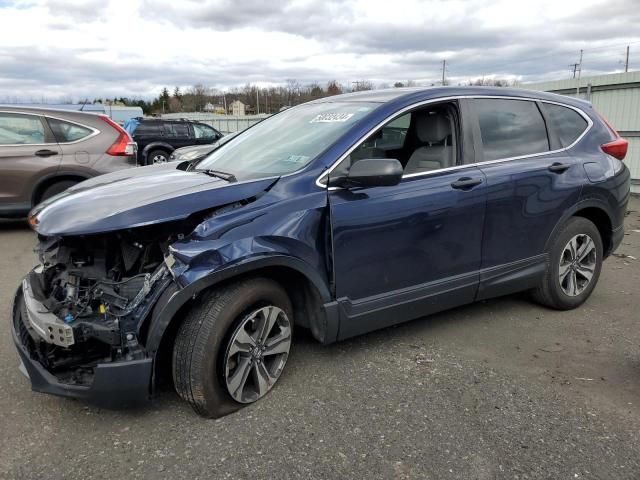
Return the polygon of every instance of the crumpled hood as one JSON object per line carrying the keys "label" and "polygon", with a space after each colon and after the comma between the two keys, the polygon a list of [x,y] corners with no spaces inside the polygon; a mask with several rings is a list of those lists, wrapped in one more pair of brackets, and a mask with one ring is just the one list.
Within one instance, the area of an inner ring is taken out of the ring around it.
{"label": "crumpled hood", "polygon": [[35,207],[29,215],[37,218],[36,232],[46,236],[65,236],[101,233],[183,219],[196,212],[250,198],[269,188],[278,179],[274,178],[243,182],[232,183],[198,172],[189,172],[177,169],[175,163],[135,168],[104,175],[85,181]]}

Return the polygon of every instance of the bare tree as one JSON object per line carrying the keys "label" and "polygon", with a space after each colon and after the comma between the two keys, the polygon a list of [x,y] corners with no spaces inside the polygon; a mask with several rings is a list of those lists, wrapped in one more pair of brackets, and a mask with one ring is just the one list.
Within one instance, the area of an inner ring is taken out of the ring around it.
{"label": "bare tree", "polygon": [[353,88],[352,86],[352,91],[360,91],[373,90],[373,83],[367,80],[359,80],[357,81],[352,82]]}
{"label": "bare tree", "polygon": [[292,105],[296,104],[296,100],[300,93],[300,84],[297,80],[293,79],[286,79],[286,85],[287,97],[288,105]]}
{"label": "bare tree", "polygon": [[174,96],[169,99],[169,102],[168,106],[169,112],[175,113],[183,111],[183,106],[181,100],[177,97]]}
{"label": "bare tree", "polygon": [[200,84],[195,84],[188,92],[192,98],[193,107],[195,111],[202,111],[207,102],[207,89],[204,85]]}
{"label": "bare tree", "polygon": [[477,79],[469,81],[468,86],[489,86],[506,87],[511,86],[515,83],[507,79],[503,79],[488,77],[482,77]]}

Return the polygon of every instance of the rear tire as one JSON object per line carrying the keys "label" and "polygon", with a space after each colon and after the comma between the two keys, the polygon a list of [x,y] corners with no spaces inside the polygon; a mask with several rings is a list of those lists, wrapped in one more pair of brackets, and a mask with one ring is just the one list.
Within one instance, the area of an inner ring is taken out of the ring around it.
{"label": "rear tire", "polygon": [[168,162],[170,154],[163,150],[156,149],[152,151],[147,154],[146,159],[146,165],[150,165]]}
{"label": "rear tire", "polygon": [[55,183],[46,188],[39,197],[38,204],[48,199],[57,194],[61,193],[72,186],[80,182],[71,180],[70,180],[64,180]]}
{"label": "rear tire", "polygon": [[603,258],[603,246],[600,234],[596,226],[590,221],[581,217],[572,217],[554,236],[550,242],[548,267],[544,277],[533,293],[534,300],[548,307],[559,310],[567,310],[575,308],[585,302],[592,292],[596,285],[600,274]]}
{"label": "rear tire", "polygon": [[[177,393],[192,406],[197,413],[205,417],[216,418],[229,414],[266,395],[280,375],[288,357],[288,347],[276,357],[266,353],[262,356],[263,348],[253,353],[256,343],[247,337],[245,344],[238,343],[238,332],[246,333],[245,326],[255,312],[271,308],[283,313],[273,322],[273,326],[286,321],[288,338],[284,338],[290,346],[293,323],[292,308],[287,294],[279,284],[269,279],[257,278],[243,281],[206,293],[188,314],[178,331],[173,349],[173,377]],[[247,396],[231,395],[229,386],[234,368],[240,370],[242,365],[244,376],[243,389],[248,388]],[[267,367],[267,358],[279,360],[273,377],[265,370],[269,385],[263,389],[258,389],[260,367]],[[250,343],[252,352],[245,351],[243,345]],[[278,341],[278,348],[282,351],[282,342]],[[257,326],[255,338],[260,337]],[[258,346],[268,344],[260,341]],[[250,391],[255,382],[255,391]],[[236,362],[233,366],[229,358]],[[279,332],[279,326],[273,330]]]}

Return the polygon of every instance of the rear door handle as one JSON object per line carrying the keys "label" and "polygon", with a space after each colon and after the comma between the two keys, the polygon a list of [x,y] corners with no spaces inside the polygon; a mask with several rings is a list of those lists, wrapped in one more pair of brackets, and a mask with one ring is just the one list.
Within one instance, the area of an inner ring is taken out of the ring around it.
{"label": "rear door handle", "polygon": [[555,173],[562,173],[569,169],[571,166],[571,164],[556,162],[553,163],[553,164],[548,167],[548,170]]}
{"label": "rear door handle", "polygon": [[451,183],[451,187],[455,189],[466,190],[472,189],[474,187],[482,183],[482,179],[478,178],[463,177],[456,181]]}
{"label": "rear door handle", "polygon": [[39,150],[35,152],[35,155],[41,157],[47,157],[51,156],[56,155],[59,153],[56,151],[45,149],[41,150]]}

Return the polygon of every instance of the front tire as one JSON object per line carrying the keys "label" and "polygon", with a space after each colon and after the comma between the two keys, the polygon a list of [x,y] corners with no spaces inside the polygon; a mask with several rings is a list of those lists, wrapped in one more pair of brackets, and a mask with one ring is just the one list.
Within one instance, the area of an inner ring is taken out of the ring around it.
{"label": "front tire", "polygon": [[591,294],[597,283],[600,274],[603,258],[603,246],[600,234],[596,226],[590,221],[581,217],[572,217],[554,236],[550,242],[549,255],[549,262],[546,274],[534,292],[534,298],[540,303],[548,307],[559,310],[567,310],[575,308],[584,303]]}
{"label": "front tire", "polygon": [[265,396],[279,378],[286,363],[292,338],[293,320],[291,303],[286,293],[279,284],[269,279],[255,278],[236,283],[205,294],[187,316],[178,331],[173,352],[173,377],[177,393],[192,406],[197,413],[205,417],[216,418],[229,414]]}

